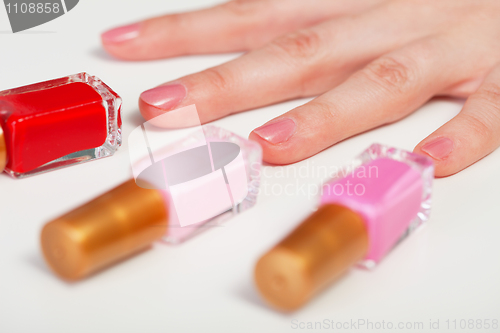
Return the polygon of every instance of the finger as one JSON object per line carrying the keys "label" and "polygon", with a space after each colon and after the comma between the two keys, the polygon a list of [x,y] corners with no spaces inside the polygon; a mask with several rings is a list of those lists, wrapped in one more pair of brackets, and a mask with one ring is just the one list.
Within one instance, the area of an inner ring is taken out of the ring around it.
{"label": "finger", "polygon": [[240,51],[252,49],[263,45],[278,36],[291,31],[309,26],[335,16],[355,13],[383,0],[360,0],[354,1],[346,0],[334,1],[312,0],[305,5],[303,1],[277,0],[235,0],[212,8],[177,14],[172,14],[146,20],[142,22],[112,29],[102,34],[102,44],[107,51],[116,57],[129,60],[144,60],[162,58],[188,54],[215,53]]}
{"label": "finger", "polygon": [[451,54],[452,45],[436,38],[426,38],[383,56],[353,75],[345,82],[336,88],[256,129],[251,133],[250,138],[260,143],[263,147],[264,161],[277,164],[287,164],[306,158],[346,138],[384,124],[396,121],[419,107],[435,94],[454,83],[464,79],[468,73],[464,66],[455,68],[462,60],[459,55]]}
{"label": "finger", "polygon": [[437,177],[449,176],[460,171],[486,156],[500,146],[500,64],[485,79],[477,91],[469,97],[460,113],[418,144],[414,151],[430,156],[435,161],[435,173]]}
{"label": "finger", "polygon": [[[403,19],[386,20],[387,12],[379,8],[354,16],[326,21],[320,24],[279,38],[262,48],[250,52],[234,60],[219,66],[181,78],[175,81],[147,91],[142,94],[139,103],[141,113],[147,120],[173,108],[196,104],[202,121],[207,122],[237,112],[270,104],[289,99],[320,94],[344,81],[353,72],[377,57],[390,51],[418,37],[415,31],[413,23]],[[427,34],[426,29],[417,29],[419,34]],[[372,26],[370,32],[366,31],[365,26]],[[362,38],[364,43],[358,43]]]}

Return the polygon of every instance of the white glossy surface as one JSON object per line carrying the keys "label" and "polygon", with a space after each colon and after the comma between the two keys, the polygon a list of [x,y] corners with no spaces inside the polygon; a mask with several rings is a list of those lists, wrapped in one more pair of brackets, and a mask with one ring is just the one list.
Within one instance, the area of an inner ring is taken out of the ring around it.
{"label": "white glossy surface", "polygon": [[[456,176],[435,180],[433,207],[429,223],[409,238],[386,258],[374,272],[354,270],[301,310],[287,315],[273,311],[262,303],[252,284],[252,268],[258,256],[279,240],[311,211],[316,201],[306,195],[307,184],[317,184],[320,178],[287,176],[284,168],[264,167],[262,178],[263,191],[256,206],[223,227],[213,229],[175,248],[158,244],[154,248],[80,283],[68,284],[56,278],[47,268],[41,257],[38,240],[40,230],[44,223],[124,181],[131,175],[126,136],[143,121],[138,112],[137,101],[140,92],[168,80],[218,64],[237,55],[196,56],[149,62],[124,62],[111,59],[100,48],[99,33],[110,27],[160,13],[204,6],[211,1],[154,1],[86,0],[80,2],[71,12],[51,22],[23,33],[11,34],[5,10],[0,8],[0,90],[85,71],[102,79],[123,97],[124,146],[112,157],[21,180],[0,176],[0,332],[96,332],[295,332],[293,323],[324,320],[345,321],[363,319],[375,322],[422,322],[425,328],[405,331],[429,331],[430,321],[440,320],[440,331],[478,331],[466,329],[446,330],[446,320],[500,319],[500,243],[498,239],[500,232],[500,149]],[[423,138],[459,112],[462,102],[450,100],[433,100],[414,114],[397,123],[352,138],[294,166],[298,170],[306,170],[320,166],[342,165],[374,142],[412,149]],[[228,117],[215,123],[243,136],[266,121],[304,102],[302,99]],[[272,190],[287,184],[299,185],[296,195],[272,195]],[[367,331],[359,328],[351,331]]]}

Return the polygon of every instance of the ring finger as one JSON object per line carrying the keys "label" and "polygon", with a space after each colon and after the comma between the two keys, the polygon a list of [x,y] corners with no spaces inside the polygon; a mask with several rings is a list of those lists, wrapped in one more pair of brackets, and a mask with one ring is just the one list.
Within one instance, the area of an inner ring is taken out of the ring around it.
{"label": "ring finger", "polygon": [[252,132],[250,137],[263,145],[264,159],[268,162],[278,164],[288,164],[308,157],[346,138],[384,124],[396,121],[418,108],[434,95],[455,84],[471,77],[470,69],[461,66],[471,54],[453,52],[455,45],[441,38],[430,37],[413,43],[379,58],[349,78],[346,82],[311,101],[273,120]]}

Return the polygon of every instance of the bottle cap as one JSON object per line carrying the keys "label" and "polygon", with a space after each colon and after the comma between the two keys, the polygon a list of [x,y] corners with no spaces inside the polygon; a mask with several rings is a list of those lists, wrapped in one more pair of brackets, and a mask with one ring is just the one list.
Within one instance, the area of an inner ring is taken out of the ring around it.
{"label": "bottle cap", "polygon": [[316,293],[342,274],[351,266],[363,258],[368,250],[368,233],[362,217],[346,207],[333,204],[327,204],[320,207],[315,213],[310,216],[289,235],[276,246],[259,259],[256,265],[255,272],[255,279],[257,287],[264,298],[272,305],[281,310],[290,311],[301,306]]}
{"label": "bottle cap", "polygon": [[3,130],[1,124],[0,127],[0,172],[2,172],[5,168],[7,161],[7,155],[6,144]]}
{"label": "bottle cap", "polygon": [[123,258],[147,248],[154,241],[164,236],[167,230],[167,224],[168,216],[163,197],[158,190],[140,188],[132,179],[72,211],[46,224],[41,233],[41,246],[46,262],[56,274],[67,280],[77,280],[95,272]]}

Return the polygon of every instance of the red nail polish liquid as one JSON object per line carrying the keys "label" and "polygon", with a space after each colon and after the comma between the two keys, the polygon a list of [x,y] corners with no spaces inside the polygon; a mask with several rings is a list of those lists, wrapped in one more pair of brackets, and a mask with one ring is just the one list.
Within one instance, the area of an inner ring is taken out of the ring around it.
{"label": "red nail polish liquid", "polygon": [[0,172],[4,164],[4,170],[13,177],[24,177],[75,164],[113,155],[121,144],[121,121],[120,116],[121,98],[98,78],[84,73],[0,92]]}

